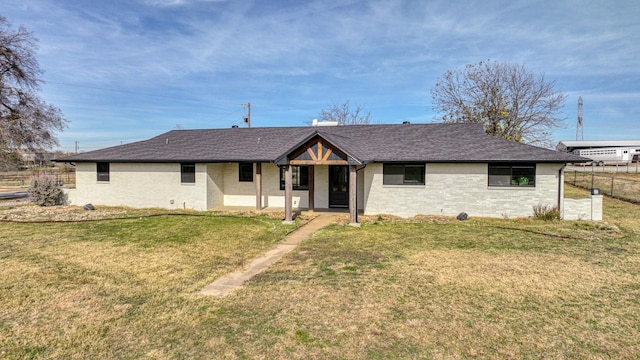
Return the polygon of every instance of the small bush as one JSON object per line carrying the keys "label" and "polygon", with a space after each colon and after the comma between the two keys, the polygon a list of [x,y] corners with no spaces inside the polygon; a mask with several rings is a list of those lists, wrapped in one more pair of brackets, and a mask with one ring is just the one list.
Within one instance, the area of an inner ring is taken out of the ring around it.
{"label": "small bush", "polygon": [[541,220],[560,220],[560,212],[558,206],[552,206],[538,204],[533,207],[534,217]]}
{"label": "small bush", "polygon": [[30,184],[29,191],[29,197],[32,202],[40,206],[52,206],[64,204],[64,193],[62,188],[54,177],[45,175],[33,177]]}

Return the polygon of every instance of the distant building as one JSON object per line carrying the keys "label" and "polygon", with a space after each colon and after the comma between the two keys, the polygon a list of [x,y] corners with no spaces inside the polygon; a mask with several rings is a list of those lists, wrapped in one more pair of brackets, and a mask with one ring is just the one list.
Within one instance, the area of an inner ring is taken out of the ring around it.
{"label": "distant building", "polygon": [[55,156],[55,154],[51,152],[21,152],[20,154],[23,165],[23,167],[27,168],[32,167],[42,167],[50,165],[51,161]]}

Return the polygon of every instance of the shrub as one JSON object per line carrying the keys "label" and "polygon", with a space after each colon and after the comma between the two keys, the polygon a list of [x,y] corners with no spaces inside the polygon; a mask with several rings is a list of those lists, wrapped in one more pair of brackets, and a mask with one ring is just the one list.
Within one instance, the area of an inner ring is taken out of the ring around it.
{"label": "shrub", "polygon": [[560,212],[558,207],[554,206],[542,205],[540,204],[533,207],[534,217],[541,220],[560,220]]}
{"label": "shrub", "polygon": [[64,204],[64,193],[62,188],[54,177],[45,175],[40,175],[42,176],[33,177],[30,184],[29,191],[29,197],[32,202],[40,206],[52,206]]}

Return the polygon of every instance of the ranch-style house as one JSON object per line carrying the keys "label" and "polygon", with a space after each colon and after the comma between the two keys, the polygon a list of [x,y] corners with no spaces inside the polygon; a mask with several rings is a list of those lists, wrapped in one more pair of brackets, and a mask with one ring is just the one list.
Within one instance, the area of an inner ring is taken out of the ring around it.
{"label": "ranch-style house", "polygon": [[535,205],[563,206],[563,171],[566,164],[589,161],[579,156],[487,136],[481,124],[418,124],[323,126],[173,130],[147,140],[78,154],[59,160],[76,164],[76,189],[66,190],[70,203],[138,207],[182,208],[202,210],[225,207],[285,208],[285,221],[292,221],[293,210],[339,208],[349,209],[351,223],[357,223],[358,212],[366,214],[389,214],[405,217],[419,215],[455,215],[465,211],[469,216],[494,217],[531,217]]}

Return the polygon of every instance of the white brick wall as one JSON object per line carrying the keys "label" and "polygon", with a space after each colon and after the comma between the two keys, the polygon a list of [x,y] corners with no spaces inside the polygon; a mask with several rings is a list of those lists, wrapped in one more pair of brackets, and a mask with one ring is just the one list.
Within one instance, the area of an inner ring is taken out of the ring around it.
{"label": "white brick wall", "polygon": [[182,208],[204,210],[208,207],[207,185],[208,183],[207,168],[206,164],[196,164],[196,182],[191,184],[182,184],[180,178],[180,164],[174,163],[110,163],[110,180],[106,182],[98,182],[96,176],[96,163],[76,163],[76,191],[70,192],[69,201],[74,205],[83,205],[89,203],[96,205],[121,206],[144,208],[150,207],[171,208]]}
{"label": "white brick wall", "polygon": [[[224,185],[223,189],[224,193],[224,206],[255,206],[255,175],[254,182],[239,182],[238,177],[238,164],[234,163],[224,164]],[[263,207],[280,207],[284,208],[284,190],[280,190],[279,175],[279,168],[274,164],[263,163],[262,166],[262,183]],[[314,200],[316,209],[328,208],[329,187],[328,182],[329,173],[328,166],[315,166],[314,171]],[[293,191],[293,208],[308,208],[309,204],[308,197],[308,190]],[[362,174],[359,174],[359,186],[358,203],[361,210],[364,206],[364,178]]]}
{"label": "white brick wall", "polygon": [[315,197],[314,200],[316,208],[320,209],[324,209],[329,208],[329,187],[328,183],[329,173],[329,166],[315,166],[314,169],[315,178],[314,193]]}
{"label": "white brick wall", "polygon": [[538,204],[554,206],[558,204],[558,189],[560,164],[536,164],[536,186],[531,188],[501,188],[488,186],[488,164],[426,164],[426,172],[425,185],[410,186],[406,185],[383,185],[383,164],[369,164],[365,170],[365,178],[364,190],[366,195],[365,206],[365,214],[393,214],[409,218],[418,214],[454,216],[461,212],[465,212],[472,216],[503,217],[524,217],[532,215],[534,206]]}
{"label": "white brick wall", "polygon": [[[392,214],[409,217],[419,214],[430,214],[454,216],[463,211],[471,216],[510,217],[530,216],[534,205],[556,205],[558,197],[558,176],[559,164],[537,164],[536,169],[536,186],[532,188],[497,188],[488,186],[487,164],[426,164],[426,184],[419,186],[391,186],[382,184],[382,164],[369,164],[358,175],[358,207],[365,210],[365,214]],[[238,182],[238,164],[196,164],[196,184],[180,184],[180,164],[110,163],[110,181],[106,183],[96,181],[96,163],[78,163],[76,169],[77,190],[68,192],[69,200],[76,205],[86,204],[140,207],[185,208],[203,210],[219,206],[255,206],[255,182]],[[263,207],[284,207],[284,191],[279,189],[279,168],[273,164],[262,164]],[[315,166],[315,208],[328,208],[328,166]],[[293,191],[294,208],[308,208],[308,191]]]}
{"label": "white brick wall", "polygon": [[[229,163],[224,165],[224,206],[255,206],[256,202],[255,197],[256,194],[255,189],[255,164],[254,167],[254,181],[250,182],[240,182],[238,174],[238,163]],[[284,207],[284,191],[279,189],[279,168],[273,164],[262,164],[262,183],[263,207]],[[308,207],[308,191],[293,191],[293,208],[304,208]]]}
{"label": "white brick wall", "polygon": [[562,218],[566,220],[585,220],[602,221],[602,207],[603,203],[602,199],[602,195],[591,195],[591,197],[586,199],[563,199]]}
{"label": "white brick wall", "polygon": [[224,168],[225,164],[207,164],[207,208],[210,209],[215,207],[224,206],[224,186],[225,182],[224,175]]}

